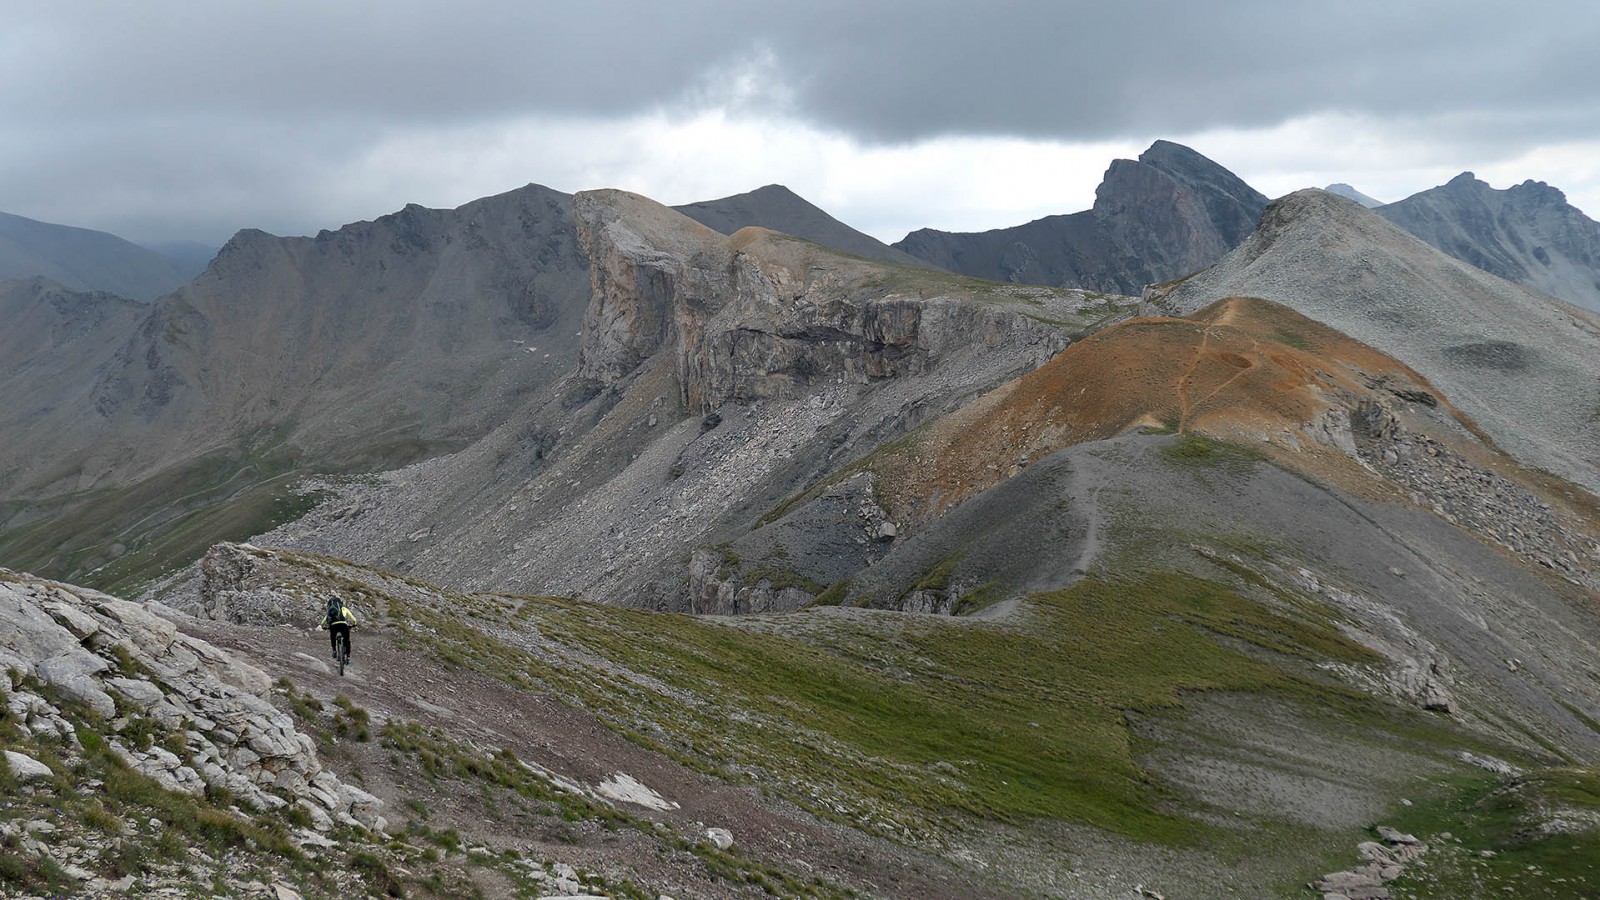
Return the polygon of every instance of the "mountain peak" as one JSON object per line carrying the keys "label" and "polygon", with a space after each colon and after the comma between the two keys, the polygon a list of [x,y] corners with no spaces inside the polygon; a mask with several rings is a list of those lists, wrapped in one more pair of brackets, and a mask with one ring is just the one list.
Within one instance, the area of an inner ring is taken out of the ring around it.
{"label": "mountain peak", "polygon": [[1529,198],[1540,204],[1554,206],[1559,206],[1567,204],[1567,197],[1563,191],[1542,181],[1529,179],[1509,189],[1507,194]]}
{"label": "mountain peak", "polygon": [[1600,225],[1569,204],[1561,189],[1530,179],[1502,191],[1465,171],[1445,185],[1424,191],[1382,208],[1380,214],[1445,253],[1502,278],[1590,309],[1600,309]]}
{"label": "mountain peak", "polygon": [[1157,139],[1138,157],[1138,161],[1158,167],[1164,163],[1177,163],[1202,164],[1217,167],[1216,163],[1188,146],[1165,140]]}
{"label": "mountain peak", "polygon": [[756,226],[791,235],[852,255],[926,269],[930,265],[847,225],[784,185],[769,184],[751,191],[714,200],[701,201],[674,207],[678,212],[724,235],[731,235],[747,227]]}

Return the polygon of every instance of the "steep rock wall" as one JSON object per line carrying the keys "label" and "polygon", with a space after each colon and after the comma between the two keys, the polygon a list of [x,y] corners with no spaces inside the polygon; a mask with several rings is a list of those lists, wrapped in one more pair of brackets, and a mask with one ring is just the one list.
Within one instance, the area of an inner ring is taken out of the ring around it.
{"label": "steep rock wall", "polygon": [[641,197],[607,190],[578,195],[574,204],[581,244],[591,261],[592,301],[586,314],[579,375],[607,387],[618,385],[658,350],[674,352],[684,402],[693,412],[707,412],[724,403],[793,398],[822,385],[851,384],[922,374],[940,357],[962,351],[1036,346],[1035,365],[1067,345],[1062,330],[1007,305],[974,302],[969,295],[898,291],[884,283],[882,266],[863,265],[814,245],[761,229],[746,229],[728,239]]}

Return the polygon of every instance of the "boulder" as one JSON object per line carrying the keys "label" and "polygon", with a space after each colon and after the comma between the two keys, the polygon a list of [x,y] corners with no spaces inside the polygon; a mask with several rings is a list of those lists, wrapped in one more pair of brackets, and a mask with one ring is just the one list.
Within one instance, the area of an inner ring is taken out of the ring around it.
{"label": "boulder", "polygon": [[23,753],[7,750],[4,754],[5,762],[12,775],[20,781],[28,781],[51,778],[54,773],[47,765]]}

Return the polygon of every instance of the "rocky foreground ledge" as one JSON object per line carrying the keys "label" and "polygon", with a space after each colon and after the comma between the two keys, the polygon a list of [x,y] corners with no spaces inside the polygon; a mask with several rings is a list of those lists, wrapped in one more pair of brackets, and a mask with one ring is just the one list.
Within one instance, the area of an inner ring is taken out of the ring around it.
{"label": "rocky foreground ledge", "polygon": [[[183,615],[158,603],[141,604],[0,569],[0,667],[11,676],[4,695],[8,721],[25,735],[57,735],[69,754],[83,751],[73,720],[92,720],[102,725],[107,747],[131,767],[167,789],[194,794],[226,795],[246,809],[263,812],[298,806],[313,829],[326,832],[342,825],[381,833],[386,826],[377,797],[343,782],[320,764],[312,738],[296,730],[292,719],[267,702],[272,687],[266,673],[179,629]],[[23,753],[7,752],[9,771],[21,780],[48,768]],[[169,736],[159,743],[151,740],[152,733]]]}

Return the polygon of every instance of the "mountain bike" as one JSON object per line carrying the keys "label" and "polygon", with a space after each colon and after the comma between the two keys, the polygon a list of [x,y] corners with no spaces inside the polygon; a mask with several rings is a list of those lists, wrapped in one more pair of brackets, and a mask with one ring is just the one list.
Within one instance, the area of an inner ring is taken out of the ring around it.
{"label": "mountain bike", "polygon": [[335,632],[335,660],[337,664],[339,676],[343,677],[349,660],[349,637],[348,632],[341,629]]}

